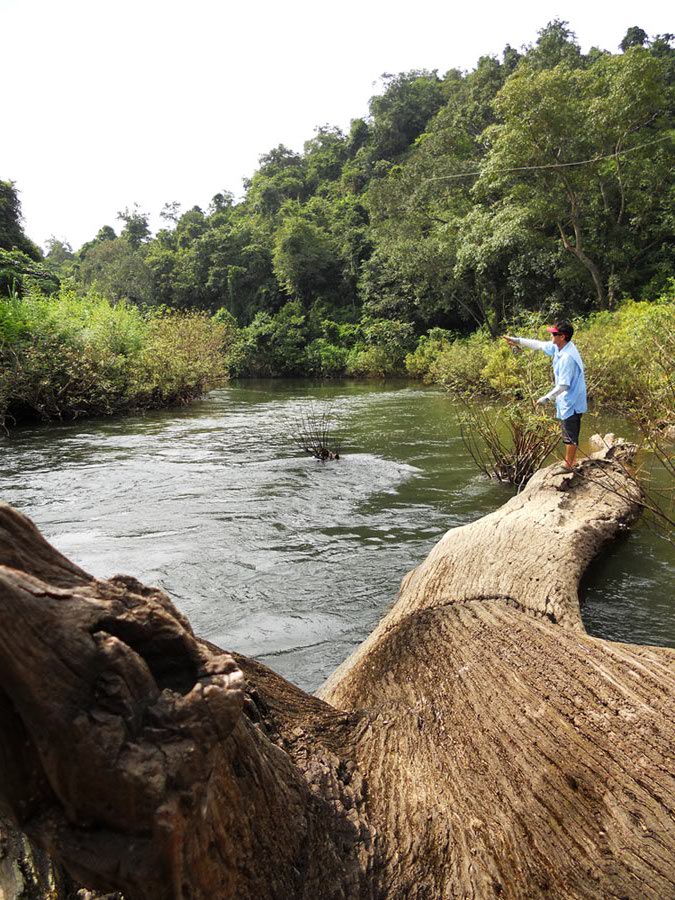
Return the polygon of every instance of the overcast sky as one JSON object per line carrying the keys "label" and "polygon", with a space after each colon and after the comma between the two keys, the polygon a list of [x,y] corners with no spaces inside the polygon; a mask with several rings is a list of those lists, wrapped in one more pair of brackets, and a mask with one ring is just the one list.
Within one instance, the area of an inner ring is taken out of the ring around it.
{"label": "overcast sky", "polygon": [[213,194],[225,188],[240,197],[243,179],[254,172],[260,155],[281,143],[297,151],[320,124],[349,128],[350,119],[367,115],[369,98],[380,90],[379,75],[418,68],[437,69],[441,75],[450,68],[472,69],[480,55],[500,54],[507,42],[517,48],[536,40],[537,31],[556,16],[569,22],[584,51],[595,45],[614,52],[629,26],[638,25],[650,35],[675,30],[667,2],[615,0],[611,5],[585,0],[463,3],[435,0],[397,3],[392,0],[238,0],[115,0],[0,0],[0,37],[2,42],[0,180],[13,179],[19,188],[27,234],[40,245],[52,235],[78,247],[107,223],[119,229],[116,212],[137,202],[156,228],[160,210],[166,201],[179,201],[185,210],[196,204],[206,208]]}

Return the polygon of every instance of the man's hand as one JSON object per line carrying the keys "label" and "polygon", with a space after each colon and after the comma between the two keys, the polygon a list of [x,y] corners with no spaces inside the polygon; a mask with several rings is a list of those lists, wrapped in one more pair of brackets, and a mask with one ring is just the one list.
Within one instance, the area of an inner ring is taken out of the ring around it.
{"label": "man's hand", "polygon": [[544,405],[548,402],[550,398],[549,399],[548,395],[544,395],[537,399],[536,403],[539,405]]}
{"label": "man's hand", "polygon": [[503,338],[509,345],[514,354],[522,352],[522,349],[519,344],[517,340],[509,336],[502,336]]}

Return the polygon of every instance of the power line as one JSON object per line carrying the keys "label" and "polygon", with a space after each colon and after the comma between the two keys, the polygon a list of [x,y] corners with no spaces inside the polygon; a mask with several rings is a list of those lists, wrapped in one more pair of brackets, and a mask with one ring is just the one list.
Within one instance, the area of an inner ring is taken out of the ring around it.
{"label": "power line", "polygon": [[[638,145],[634,147],[589,159],[564,163],[557,163],[517,167],[496,170],[494,174],[507,174],[513,172],[564,168],[585,165],[595,163],[605,159],[616,158],[646,147],[672,139],[670,135],[669,135]],[[443,176],[435,176],[425,179],[423,183],[434,180],[449,180],[482,175],[485,169]]]}

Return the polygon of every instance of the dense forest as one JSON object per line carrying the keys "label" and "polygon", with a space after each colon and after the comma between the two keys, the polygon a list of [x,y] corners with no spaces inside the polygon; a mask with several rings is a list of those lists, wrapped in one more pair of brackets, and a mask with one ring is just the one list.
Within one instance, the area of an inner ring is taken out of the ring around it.
{"label": "dense forest", "polygon": [[595,48],[584,54],[566,22],[555,20],[540,31],[536,42],[520,51],[506,45],[501,58],[482,56],[472,71],[415,71],[382,76],[382,91],[370,100],[368,117],[354,119],[347,134],[331,126],[318,127],[300,154],[280,145],[262,156],[239,202],[227,190],[215,194],[207,210],[167,202],[161,214],[164,226],[153,236],[144,210],[129,207],[75,252],[66,242],[51,238],[45,255],[23,232],[17,184],[0,181],[0,293],[18,297],[36,292],[103,299],[145,310],[179,310],[211,315],[230,334],[228,366],[234,374],[384,374],[403,370],[404,361],[423,335],[467,334],[478,329],[494,337],[507,323],[528,314],[582,316],[616,307],[624,298],[649,301],[672,291],[674,218],[672,121],[675,63],[672,34],[649,36],[637,26],[629,29],[616,54]]}

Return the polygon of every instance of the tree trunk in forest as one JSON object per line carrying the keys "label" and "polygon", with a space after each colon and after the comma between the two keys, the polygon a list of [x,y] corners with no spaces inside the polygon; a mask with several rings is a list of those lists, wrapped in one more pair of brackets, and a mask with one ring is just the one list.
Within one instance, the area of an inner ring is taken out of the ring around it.
{"label": "tree trunk in forest", "polygon": [[52,549],[30,522],[9,506],[0,506],[0,811],[85,885],[135,898],[301,898],[590,897],[663,898],[675,894],[672,700],[675,692],[675,651],[596,640],[585,633],[579,613],[577,585],[591,558],[630,523],[637,513],[635,486],[619,465],[606,459],[583,462],[577,475],[540,470],[523,491],[494,513],[445,534],[424,563],[404,578],[398,601],[372,634],[313,697],[260,664],[201,641],[164,594],[127,577],[96,581]]}
{"label": "tree trunk in forest", "polygon": [[581,232],[577,221],[572,222],[575,238],[574,244],[565,233],[562,225],[558,223],[559,234],[560,233],[564,248],[576,256],[589,273],[593,281],[600,310],[610,308],[607,294],[600,271],[594,261],[589,258],[582,249]]}

